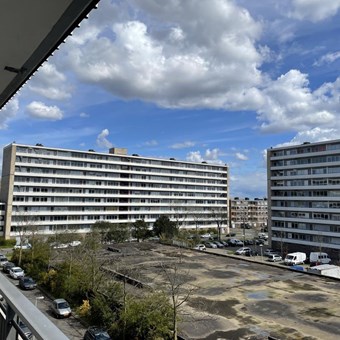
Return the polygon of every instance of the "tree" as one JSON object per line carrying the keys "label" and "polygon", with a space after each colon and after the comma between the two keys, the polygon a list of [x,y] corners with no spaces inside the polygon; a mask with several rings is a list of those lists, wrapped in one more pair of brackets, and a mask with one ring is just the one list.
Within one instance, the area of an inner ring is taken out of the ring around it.
{"label": "tree", "polygon": [[187,280],[189,272],[187,269],[181,269],[182,262],[182,253],[178,261],[165,265],[163,262],[161,265],[161,271],[165,280],[165,281],[162,285],[165,290],[166,294],[170,296],[171,305],[172,313],[172,339],[177,340],[177,335],[178,321],[180,313],[180,310],[183,304],[188,301],[190,297],[197,288],[187,284]]}
{"label": "tree", "polygon": [[101,238],[101,243],[103,243],[106,241],[107,235],[110,230],[112,227],[112,223],[107,221],[96,221],[92,226],[92,230],[97,232],[100,234]]}
{"label": "tree", "polygon": [[17,244],[19,245],[18,254],[19,252],[18,261],[18,265],[20,266],[21,264],[23,252],[22,246],[26,243],[28,243],[28,239],[30,236],[34,240],[34,236],[37,232],[36,217],[27,212],[23,212],[16,215],[17,222],[17,226],[15,228],[15,232],[16,230],[18,240]]}
{"label": "tree", "polygon": [[211,216],[214,220],[217,226],[218,235],[218,239],[221,240],[221,231],[224,224],[228,225],[228,220],[227,207],[218,207],[214,208],[215,207],[211,208]]}
{"label": "tree", "polygon": [[166,238],[170,239],[174,237],[178,233],[178,229],[175,222],[170,221],[170,220],[168,216],[163,215],[158,218],[154,223],[153,227],[153,231],[154,235],[159,236],[164,235]]}
{"label": "tree", "polygon": [[143,220],[136,220],[132,225],[132,236],[138,239],[137,240],[139,243],[139,240],[143,240],[149,237],[151,233],[146,222]]}
{"label": "tree", "polygon": [[[121,313],[120,318],[112,327],[112,331],[115,335],[115,338],[124,339],[170,339],[171,335],[172,321],[172,317],[171,306],[167,297],[164,293],[160,292],[150,293],[138,298],[135,296],[129,296],[126,310]],[[125,328],[125,335],[123,332]]]}
{"label": "tree", "polygon": [[116,224],[110,223],[110,225],[106,235],[106,239],[108,242],[112,242],[120,243],[126,241],[130,236],[130,232],[129,228],[127,224],[120,224],[122,223]]}

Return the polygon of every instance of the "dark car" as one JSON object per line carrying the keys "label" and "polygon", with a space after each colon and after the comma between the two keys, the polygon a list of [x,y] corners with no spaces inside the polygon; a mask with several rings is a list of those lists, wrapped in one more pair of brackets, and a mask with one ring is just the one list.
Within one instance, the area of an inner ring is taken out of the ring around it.
{"label": "dark car", "polygon": [[34,289],[38,286],[37,285],[33,278],[26,276],[19,278],[19,287],[22,289],[27,290]]}
{"label": "dark car", "polygon": [[16,266],[13,262],[8,262],[4,264],[3,267],[3,272],[8,274],[10,269]]}
{"label": "dark car", "polygon": [[255,242],[256,245],[263,245],[265,242],[265,240],[263,239],[256,239]]}
{"label": "dark car", "polygon": [[84,338],[84,340],[110,340],[111,338],[105,329],[104,329],[97,327],[89,327],[85,333]]}
{"label": "dark car", "polygon": [[224,248],[224,245],[219,241],[213,241],[214,245],[215,243],[217,247],[220,248]]}
{"label": "dark car", "polygon": [[258,252],[254,250],[251,249],[243,254],[246,256],[250,256],[249,257],[253,256],[257,256],[258,254]]}

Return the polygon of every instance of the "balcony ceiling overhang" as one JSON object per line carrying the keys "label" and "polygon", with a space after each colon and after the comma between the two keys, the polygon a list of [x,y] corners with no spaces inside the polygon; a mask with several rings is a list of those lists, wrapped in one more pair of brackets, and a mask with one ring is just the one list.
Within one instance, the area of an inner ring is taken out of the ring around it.
{"label": "balcony ceiling overhang", "polygon": [[28,79],[39,67],[59,46],[97,4],[100,0],[31,0],[27,1],[17,0],[0,0],[0,7],[0,109],[5,105]]}

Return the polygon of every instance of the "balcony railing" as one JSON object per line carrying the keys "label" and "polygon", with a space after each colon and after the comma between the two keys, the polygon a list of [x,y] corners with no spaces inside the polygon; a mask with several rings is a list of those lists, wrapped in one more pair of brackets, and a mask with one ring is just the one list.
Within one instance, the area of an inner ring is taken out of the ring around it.
{"label": "balcony railing", "polygon": [[0,273],[0,293],[4,299],[0,304],[0,339],[4,340],[7,339],[18,339],[18,334],[23,339],[28,339],[22,330],[19,325],[19,320],[26,325],[34,337],[35,339],[42,340],[66,340],[69,338],[58,328],[30,301],[11,283]]}

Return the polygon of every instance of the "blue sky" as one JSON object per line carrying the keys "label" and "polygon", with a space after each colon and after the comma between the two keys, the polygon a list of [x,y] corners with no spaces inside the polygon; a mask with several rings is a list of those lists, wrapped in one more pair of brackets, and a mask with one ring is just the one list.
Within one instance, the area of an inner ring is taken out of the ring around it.
{"label": "blue sky", "polygon": [[97,8],[90,15],[7,105],[0,112],[0,147],[13,141],[29,144],[41,143],[48,146],[105,152],[112,146],[128,148],[128,153],[147,156],[226,164],[230,165],[230,192],[232,196],[249,197],[266,197],[266,169],[265,150],[270,147],[339,138],[340,120],[340,0],[233,0],[166,0],[101,0]]}

